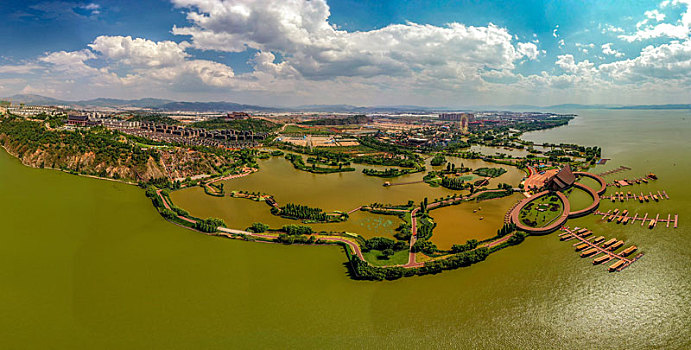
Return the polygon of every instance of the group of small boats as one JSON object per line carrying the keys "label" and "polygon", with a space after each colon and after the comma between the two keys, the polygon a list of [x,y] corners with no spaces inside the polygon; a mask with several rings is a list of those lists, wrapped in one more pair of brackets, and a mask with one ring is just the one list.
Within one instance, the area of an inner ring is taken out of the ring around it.
{"label": "group of small boats", "polygon": [[648,183],[650,178],[650,180],[657,180],[657,176],[653,173],[650,173],[644,177],[631,180],[628,179],[626,180],[615,181],[613,184],[618,187],[620,187],[635,184]]}
{"label": "group of small boats", "polygon": [[[620,212],[621,211],[617,208],[612,211],[612,214],[605,214],[603,219],[611,222],[616,219],[616,223],[625,225],[629,223],[634,221],[633,217],[628,216],[629,212],[627,208]],[[654,228],[657,223],[655,219],[650,219],[649,228]]]}
{"label": "group of small boats", "polygon": [[615,192],[611,197],[611,202],[616,202],[617,198],[621,203],[626,199],[632,198],[633,199],[638,199],[640,203],[648,202],[652,199],[657,202],[662,198],[656,194],[644,195],[641,191],[640,195],[633,194],[629,190],[628,193],[620,192]]}
{"label": "group of small boats", "polygon": [[[604,255],[597,257],[593,260],[593,265],[601,264],[616,258],[617,257],[606,252],[613,252],[625,245],[624,241],[613,238],[608,240],[603,236],[598,236],[586,242],[584,242],[575,246],[575,250],[581,252],[580,257],[589,257],[597,254],[598,253],[605,253]],[[622,257],[626,257],[637,251],[637,247],[633,245],[619,252],[618,256]],[[582,237],[592,236],[593,232],[585,228],[575,230],[572,234]],[[617,270],[626,262],[621,259],[608,267],[610,272]],[[561,238],[565,241],[564,237]]]}

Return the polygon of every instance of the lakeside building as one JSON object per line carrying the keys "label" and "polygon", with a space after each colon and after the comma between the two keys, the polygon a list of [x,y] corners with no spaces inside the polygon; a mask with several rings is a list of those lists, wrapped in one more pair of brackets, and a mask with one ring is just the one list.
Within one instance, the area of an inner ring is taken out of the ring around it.
{"label": "lakeside building", "polygon": [[573,185],[576,179],[573,173],[569,164],[566,164],[559,172],[547,180],[547,188],[554,191],[562,191]]}

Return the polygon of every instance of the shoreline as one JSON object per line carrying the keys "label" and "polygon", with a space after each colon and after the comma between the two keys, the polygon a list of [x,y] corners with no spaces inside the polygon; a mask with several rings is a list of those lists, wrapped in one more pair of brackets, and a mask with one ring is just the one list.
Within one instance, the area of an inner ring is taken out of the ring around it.
{"label": "shoreline", "polygon": [[0,144],[0,146],[7,154],[11,156],[18,161],[24,166],[34,169],[44,169],[58,171],[71,175],[75,175],[90,178],[109,181],[116,182],[129,185],[138,186],[138,183],[131,182],[117,179],[101,177],[100,176],[84,174],[77,173],[73,173],[62,169],[50,167],[39,167],[26,164],[15,154],[11,152],[6,148],[4,144]]}

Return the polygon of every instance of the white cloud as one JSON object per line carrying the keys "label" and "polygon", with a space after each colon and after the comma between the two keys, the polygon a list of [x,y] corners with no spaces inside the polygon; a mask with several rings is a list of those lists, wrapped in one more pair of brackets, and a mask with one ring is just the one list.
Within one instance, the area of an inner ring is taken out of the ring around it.
{"label": "white cloud", "polygon": [[520,54],[526,57],[531,60],[535,59],[539,56],[540,52],[535,44],[531,42],[532,43],[518,43],[517,45],[517,49]]}
{"label": "white cloud", "polygon": [[82,7],[83,9],[90,10],[92,15],[96,15],[100,14],[101,5],[94,3],[90,3]]}
{"label": "white cloud", "polygon": [[686,85],[691,84],[691,40],[687,40],[683,42],[676,41],[658,46],[649,46],[643,49],[637,58],[619,61],[601,65],[598,69],[608,77],[615,80],[626,82],[636,82],[646,80],[677,80]]}
{"label": "white cloud", "polygon": [[0,66],[0,74],[25,74],[30,73],[43,68],[43,67],[37,64],[33,63],[26,63],[28,64],[14,65],[6,65]]}
{"label": "white cloud", "polygon": [[106,58],[111,59],[118,60],[125,64],[130,65],[154,67],[162,66],[179,65],[189,56],[184,50],[190,45],[186,42],[178,43],[167,41],[155,42],[150,40],[139,38],[134,39],[129,36],[99,36],[89,45],[92,50],[99,52]]}
{"label": "white cloud", "polygon": [[610,24],[605,24],[607,25],[602,26],[602,34],[604,34],[608,32],[615,33],[624,33],[624,31],[622,28],[614,26]]}
{"label": "white cloud", "polygon": [[47,54],[43,57],[39,58],[40,62],[48,63],[52,65],[54,69],[71,73],[72,74],[90,74],[98,70],[86,64],[85,61],[91,60],[96,58],[95,54],[87,49],[69,52],[63,51],[55,52]]}
{"label": "white cloud", "polygon": [[659,22],[665,19],[665,14],[660,13],[656,8],[655,10],[647,11],[646,10],[644,14],[647,18],[652,19],[656,20],[655,21]]}
{"label": "white cloud", "polygon": [[[676,39],[687,39],[691,34],[691,0],[675,0],[670,3],[673,5],[684,5],[686,9],[679,20],[674,23],[659,23],[655,25],[646,25],[650,19],[654,19],[660,22],[666,17],[657,10],[647,11],[645,13],[646,18],[637,23],[637,31],[629,35],[621,34],[619,38],[628,42],[640,41],[650,39],[665,37]],[[667,4],[661,4],[661,8],[667,6]]]}
{"label": "white cloud", "polygon": [[408,76],[418,74],[434,75],[443,72],[452,73],[456,79],[466,79],[477,78],[481,69],[513,69],[515,61],[522,58],[535,59],[540,53],[534,43],[512,43],[513,37],[506,29],[490,24],[485,27],[466,26],[458,23],[451,23],[443,27],[410,23],[389,25],[376,30],[351,32],[339,30],[328,22],[329,8],[324,0],[296,0],[292,1],[274,0],[253,1],[247,0],[226,1],[216,0],[173,0],[174,4],[188,11],[187,17],[194,25],[187,27],[173,27],[173,34],[190,36],[192,44],[196,49],[239,52],[252,48],[265,53],[280,53],[284,58],[284,64],[305,78],[312,80],[332,79],[338,77]]}
{"label": "white cloud", "polygon": [[557,60],[555,63],[556,65],[566,72],[583,76],[589,76],[595,73],[594,64],[586,60],[576,63],[573,55],[567,54],[565,55],[559,55]]}
{"label": "white cloud", "polygon": [[624,56],[624,54],[620,52],[619,52],[611,47],[614,44],[610,43],[606,43],[601,46],[602,52],[603,54],[608,55],[614,56],[616,57],[620,57]]}
{"label": "white cloud", "polygon": [[[0,66],[0,73],[27,77],[18,81],[0,78],[0,84],[6,88],[63,95],[120,96],[139,97],[152,95],[189,100],[199,97],[237,100],[245,96],[243,102],[275,105],[291,101],[304,103],[411,104],[457,104],[510,102],[535,101],[536,96],[552,98],[560,102],[573,102],[573,96],[580,96],[593,103],[604,102],[598,99],[640,97],[655,92],[670,100],[675,96],[687,96],[691,81],[691,57],[688,39],[645,48],[633,59],[619,59],[624,55],[612,47],[626,48],[625,43],[612,44],[574,43],[577,53],[590,54],[589,59],[577,61],[572,54],[559,55],[553,65],[546,65],[542,73],[525,75],[516,72],[516,63],[540,58],[546,51],[540,50],[537,38],[521,42],[507,29],[492,25],[476,27],[455,23],[439,26],[411,23],[389,25],[375,30],[351,32],[339,29],[328,21],[329,9],[324,0],[223,0],[172,0],[187,13],[190,24],[185,27],[173,27],[174,34],[190,36],[181,42],[151,40],[126,36],[99,36],[83,50],[53,52],[31,61]],[[257,51],[247,63],[254,71],[238,74],[228,65],[208,59],[197,59],[192,49],[208,50],[216,53]],[[605,25],[599,28],[606,32],[621,33],[621,28]],[[653,13],[644,15],[653,21],[660,17]],[[565,48],[564,39],[557,38],[558,47]],[[608,64],[596,64],[590,61],[599,59]],[[560,37],[556,26],[553,35]]]}
{"label": "white cloud", "polygon": [[558,37],[558,32],[557,34],[559,26],[560,25],[556,25],[552,32],[553,37],[556,38]]}

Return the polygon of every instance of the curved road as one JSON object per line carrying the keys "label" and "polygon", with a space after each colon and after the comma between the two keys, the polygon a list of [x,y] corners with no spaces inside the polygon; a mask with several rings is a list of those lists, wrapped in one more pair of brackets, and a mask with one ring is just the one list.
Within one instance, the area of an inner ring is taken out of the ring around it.
{"label": "curved road", "polygon": [[[408,262],[403,265],[393,265],[398,267],[411,268],[425,266],[423,262],[416,262],[416,253],[412,253],[412,246],[417,242],[417,223],[416,216],[420,208],[416,207],[411,213],[411,234],[409,257]],[[315,235],[315,238],[327,241],[336,242],[340,242],[348,245],[355,255],[363,261],[367,262],[362,253],[360,246],[355,242],[343,237],[331,236],[323,236]],[[216,235],[232,238],[232,234],[240,234],[258,238],[271,239],[275,239],[275,236],[260,234],[242,230],[232,229],[224,227],[218,227]],[[466,197],[456,198],[430,204],[428,208],[435,208],[441,205],[475,198],[483,193],[492,192],[500,192],[505,190],[498,189],[496,190],[490,190],[482,191]],[[241,177],[248,175],[256,170],[252,169],[241,174],[233,175],[213,181],[218,181]],[[162,190],[158,189],[156,193],[162,201],[166,209],[171,210],[171,205],[161,194]],[[489,247],[503,242],[511,236],[509,235],[496,241],[488,243]],[[179,215],[176,217],[190,223],[195,223],[198,221]],[[403,212],[406,210],[394,210]]]}
{"label": "curved road", "polygon": [[606,181],[600,176],[592,173],[586,172],[573,172],[574,175],[578,176],[582,176],[589,177],[595,180],[599,183],[600,183],[601,187],[598,191],[597,189],[597,194],[600,195],[604,193],[606,189]]}

